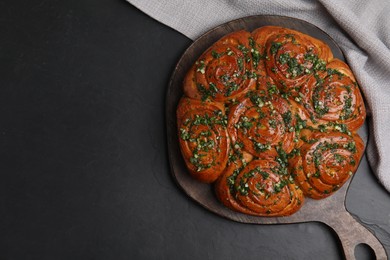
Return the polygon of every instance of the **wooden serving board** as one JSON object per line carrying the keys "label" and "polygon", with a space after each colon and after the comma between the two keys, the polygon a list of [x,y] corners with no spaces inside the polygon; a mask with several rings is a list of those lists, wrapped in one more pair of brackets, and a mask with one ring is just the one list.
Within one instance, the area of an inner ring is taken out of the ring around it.
{"label": "wooden serving board", "polygon": [[[216,198],[212,185],[201,183],[192,178],[187,170],[180,151],[176,121],[176,108],[179,100],[183,94],[182,84],[185,74],[200,55],[215,42],[223,36],[234,31],[243,29],[250,31],[265,25],[275,25],[297,30],[326,42],[332,50],[335,57],[345,61],[342,51],[332,39],[327,34],[317,27],[305,21],[293,18],[280,16],[251,16],[229,22],[212,29],[203,35],[190,46],[181,57],[172,75],[167,92],[166,103],[166,114],[168,147],[171,170],[174,178],[187,195],[207,209],[225,218],[242,223],[262,224],[298,223],[315,221],[324,223],[333,229],[340,238],[346,259],[355,259],[354,254],[355,246],[362,243],[369,245],[375,252],[377,259],[387,259],[386,253],[382,245],[374,235],[352,217],[345,207],[345,199],[350,180],[339,190],[331,196],[322,200],[314,200],[307,198],[304,205],[297,213],[287,217],[257,217],[235,212],[223,206]],[[367,142],[367,128],[365,124],[359,131],[360,136]]]}

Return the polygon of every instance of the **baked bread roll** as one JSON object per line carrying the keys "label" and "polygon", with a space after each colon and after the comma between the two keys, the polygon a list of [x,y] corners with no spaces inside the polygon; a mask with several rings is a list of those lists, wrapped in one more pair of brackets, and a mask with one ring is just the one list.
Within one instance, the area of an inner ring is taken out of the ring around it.
{"label": "baked bread roll", "polygon": [[289,161],[290,174],[294,179],[296,184],[300,186],[305,195],[314,199],[321,199],[329,196],[340,188],[357,169],[360,160],[364,150],[364,144],[361,138],[356,134],[349,135],[338,132],[329,132],[323,133],[318,131],[304,130],[301,135],[301,139],[303,143],[299,150]]}
{"label": "baked bread roll", "polygon": [[184,94],[177,107],[178,133],[181,151],[186,165],[190,173],[195,179],[207,183],[214,183],[216,196],[225,206],[235,211],[256,216],[288,216],[298,211],[304,203],[305,196],[316,199],[322,199],[337,191],[356,171],[364,151],[364,143],[356,131],[363,125],[366,115],[364,102],[355,78],[348,65],[334,57],[328,45],[317,39],[294,30],[273,26],[266,26],[255,30],[251,33],[243,30],[229,34],[219,40],[203,53],[188,72],[183,83]]}
{"label": "baked bread roll", "polygon": [[180,101],[177,111],[177,117],[180,147],[187,166],[193,177],[203,182],[210,183],[215,181],[223,171],[227,164],[230,141],[226,127],[227,123],[224,105],[220,103],[204,102],[184,97]]}
{"label": "baked bread roll", "polygon": [[266,26],[253,31],[253,37],[258,47],[265,58],[265,67],[268,75],[277,83],[279,87],[285,91],[298,85],[303,84],[312,73],[320,70],[325,66],[327,62],[333,59],[333,55],[329,47],[321,41],[309,36],[294,30],[273,26]]}
{"label": "baked bread roll", "polygon": [[295,145],[294,141],[296,137],[295,126],[295,119],[291,118],[291,108],[288,101],[277,95],[266,95],[259,92],[249,92],[246,96],[238,100],[238,102],[230,107],[228,119],[228,131],[233,145],[239,147],[255,156],[259,157],[262,152],[275,149],[280,143],[285,152],[289,153],[294,149]]}
{"label": "baked bread roll", "polygon": [[255,87],[255,78],[252,73],[253,69],[253,62],[251,62],[251,48],[249,44],[250,33],[245,31],[238,31],[222,38],[211,47],[200,57],[187,74],[184,81],[184,91],[186,96],[195,99],[203,100],[210,99],[216,101],[225,101],[246,93],[250,89]]}
{"label": "baked bread roll", "polygon": [[291,99],[296,102],[297,112],[301,118],[308,120],[312,126],[316,127],[321,126],[331,126],[335,124],[345,124],[349,131],[355,131],[360,128],[363,124],[366,116],[366,112],[362,96],[352,72],[346,64],[338,59],[334,59],[326,65],[326,69],[313,74],[306,83],[301,86],[294,92],[290,92]]}
{"label": "baked bread roll", "polygon": [[304,200],[303,193],[291,177],[285,170],[284,166],[277,162],[276,158],[271,155],[264,158],[252,160],[249,164],[245,164],[238,160],[230,162],[222,177],[218,179],[215,186],[216,194],[219,200],[227,207],[246,214],[258,216],[287,216],[292,214],[299,210],[303,204]]}

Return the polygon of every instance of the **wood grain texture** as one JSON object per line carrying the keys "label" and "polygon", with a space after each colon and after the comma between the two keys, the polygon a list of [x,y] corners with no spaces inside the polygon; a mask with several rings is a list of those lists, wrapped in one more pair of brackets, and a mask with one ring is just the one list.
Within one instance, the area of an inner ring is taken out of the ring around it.
{"label": "wood grain texture", "polygon": [[[370,246],[375,252],[377,259],[387,259],[386,253],[383,247],[375,236],[352,217],[345,207],[345,197],[350,180],[338,191],[333,195],[320,201],[308,199],[300,210],[292,216],[284,217],[255,217],[232,211],[226,208],[217,200],[212,185],[200,183],[192,178],[188,172],[181,154],[177,134],[176,111],[177,105],[183,93],[183,81],[186,74],[195,61],[206,49],[223,36],[234,31],[245,29],[251,31],[262,26],[269,25],[281,26],[299,31],[319,39],[327,43],[333,52],[334,57],[344,61],[344,57],[339,47],[328,35],[318,28],[302,20],[279,16],[251,16],[223,24],[211,30],[202,36],[191,45],[181,57],[173,73],[168,87],[166,99],[166,111],[167,135],[171,171],[175,180],[187,195],[207,209],[225,218],[243,223],[260,224],[283,224],[315,221],[324,223],[331,227],[338,235],[343,247],[346,259],[354,259],[354,249],[357,244],[364,243]],[[367,127],[365,126],[358,131],[363,140],[367,141]]]}

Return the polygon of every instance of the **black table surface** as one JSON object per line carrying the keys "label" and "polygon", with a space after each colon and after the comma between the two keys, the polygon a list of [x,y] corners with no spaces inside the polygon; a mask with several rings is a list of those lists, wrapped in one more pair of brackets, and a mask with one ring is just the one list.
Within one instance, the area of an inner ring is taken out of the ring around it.
{"label": "black table surface", "polygon": [[[191,43],[190,39],[154,20],[122,0],[66,0],[38,1],[2,0],[0,4],[0,149],[1,155],[0,208],[0,259],[342,259],[342,250],[337,237],[330,228],[320,223],[307,223],[283,225],[254,225],[238,223],[220,217],[206,210],[191,200],[177,187],[170,173],[167,148],[164,112],[166,90],[170,76],[180,56]],[[389,254],[390,250],[390,197],[372,174],[364,157],[361,166],[365,170],[355,176],[348,192],[346,204],[350,212],[377,235]],[[354,250],[359,259],[370,259],[372,253],[364,246],[359,246]]]}

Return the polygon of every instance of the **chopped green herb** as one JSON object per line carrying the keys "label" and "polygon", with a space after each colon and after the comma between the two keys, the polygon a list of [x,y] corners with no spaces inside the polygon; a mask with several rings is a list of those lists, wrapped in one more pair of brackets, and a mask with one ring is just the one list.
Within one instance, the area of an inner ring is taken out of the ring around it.
{"label": "chopped green herb", "polygon": [[318,57],[318,55],[311,53],[306,53],[304,57],[304,58],[306,61],[310,61],[312,64],[312,65],[311,69],[314,71],[325,71],[326,69],[326,62]]}
{"label": "chopped green herb", "polygon": [[229,86],[226,92],[225,91],[225,96],[231,96],[232,92],[237,91],[239,87],[239,85],[238,84],[234,82],[231,82],[227,85]]}
{"label": "chopped green herb", "polygon": [[279,91],[276,85],[272,84],[271,86],[271,84],[267,84],[268,86],[268,93],[272,95],[274,94],[278,94],[279,92]]}
{"label": "chopped green herb", "polygon": [[185,141],[190,139],[190,135],[185,129],[181,128],[180,129],[180,135],[181,139]]}
{"label": "chopped green herb", "polygon": [[251,102],[259,107],[263,107],[265,103],[264,102],[261,97],[254,92],[250,92],[247,94],[250,98]]}
{"label": "chopped green herb", "polygon": [[351,156],[349,164],[353,166],[357,165],[356,164],[356,162],[354,158],[352,157]]}
{"label": "chopped green herb", "polygon": [[204,101],[211,97],[215,97],[215,96],[218,91],[214,83],[208,84],[210,85],[209,89],[206,89],[204,85],[198,83],[197,86],[198,91],[202,94],[201,99],[203,101]]}
{"label": "chopped green herb", "polygon": [[246,196],[249,194],[248,189],[249,191],[249,187],[248,183],[247,183],[242,179],[241,179],[239,184],[240,185],[236,186],[236,189],[241,195]]}
{"label": "chopped green herb", "polygon": [[321,84],[320,86],[316,86],[313,92],[313,94],[312,96],[314,109],[316,113],[319,117],[322,117],[329,112],[329,107],[325,106],[325,105],[324,101],[320,100],[320,95],[324,90],[324,88]]}
{"label": "chopped green herb", "polygon": [[327,71],[328,76],[337,75],[338,75],[340,79],[341,78],[346,75],[344,75],[344,74],[339,71],[335,69],[328,68],[326,71]]}
{"label": "chopped green herb", "polygon": [[245,75],[249,78],[253,79],[257,79],[257,74],[253,71],[246,71]]}
{"label": "chopped green herb", "polygon": [[263,152],[268,150],[272,147],[268,144],[264,144],[257,142],[253,140],[252,140],[254,147],[257,153],[258,152]]}
{"label": "chopped green herb", "polygon": [[273,42],[272,41],[270,50],[271,54],[276,54],[278,50],[279,50],[282,45],[282,43],[278,42]]}
{"label": "chopped green herb", "polygon": [[281,180],[280,182],[274,185],[274,187],[273,187],[275,192],[278,193],[288,184],[288,181],[286,180]]}
{"label": "chopped green herb", "polygon": [[314,139],[314,138],[309,140],[306,136],[301,136],[300,139],[306,143],[311,144],[313,144],[317,142],[318,140],[319,139]]}
{"label": "chopped green herb", "polygon": [[224,53],[218,53],[214,50],[212,50],[211,54],[213,58],[217,59],[224,55]]}
{"label": "chopped green herb", "polygon": [[237,169],[233,171],[233,174],[228,177],[227,178],[227,183],[231,192],[235,191],[234,190],[234,187],[235,181],[237,177],[240,172],[241,169]]}
{"label": "chopped green herb", "polygon": [[237,47],[244,55],[245,56],[245,60],[246,62],[250,62],[249,49],[243,45],[241,44],[240,43]]}
{"label": "chopped green herb", "polygon": [[289,61],[290,57],[289,53],[284,53],[279,56],[279,61],[281,64],[285,64]]}
{"label": "chopped green herb", "polygon": [[205,64],[204,60],[200,60],[198,64],[199,64],[199,65],[196,71],[202,73],[200,74],[205,74]]}
{"label": "chopped green herb", "polygon": [[341,163],[344,162],[345,158],[341,155],[336,153],[334,155],[334,159],[335,159],[337,163]]}
{"label": "chopped green herb", "polygon": [[345,148],[353,153],[356,153],[357,152],[356,145],[354,141],[351,141],[344,145],[344,149]]}
{"label": "chopped green herb", "polygon": [[340,116],[340,119],[343,120],[350,118],[353,113],[352,106],[352,102],[353,100],[351,96],[348,96],[348,97],[344,99],[344,106],[342,111],[343,115]]}
{"label": "chopped green herb", "polygon": [[243,59],[241,58],[237,58],[237,64],[240,71],[243,70]]}
{"label": "chopped green herb", "polygon": [[284,122],[286,126],[286,128],[290,128],[292,120],[292,115],[291,111],[288,111],[284,113],[283,112],[282,117]]}
{"label": "chopped green herb", "polygon": [[268,121],[269,124],[271,128],[276,128],[277,125],[276,120],[272,119]]}

